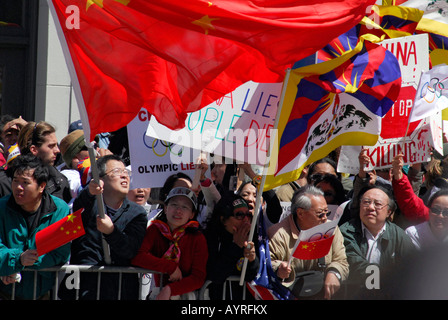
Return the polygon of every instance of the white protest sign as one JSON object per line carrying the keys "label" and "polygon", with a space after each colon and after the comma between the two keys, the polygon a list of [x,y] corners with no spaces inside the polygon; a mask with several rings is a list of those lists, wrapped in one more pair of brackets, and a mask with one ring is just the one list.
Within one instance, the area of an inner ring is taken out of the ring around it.
{"label": "white protest sign", "polygon": [[183,129],[174,131],[158,123],[156,119],[152,116],[147,129],[147,135],[155,138],[162,139],[187,147],[200,150],[227,158],[258,165],[264,165],[267,160],[267,154],[272,129],[273,129],[281,92],[282,83],[257,83],[249,81],[211,104],[195,112],[189,114],[187,118]]}
{"label": "white protest sign", "polygon": [[299,241],[311,242],[320,240],[328,238],[332,236],[333,235],[339,221],[338,219],[336,220],[329,220],[325,223],[320,224],[316,226],[305,230],[301,230],[299,236]]}
{"label": "white protest sign", "polygon": [[162,187],[166,179],[171,175],[178,172],[182,172],[194,179],[195,171],[195,164],[200,152],[200,151],[177,145],[166,141],[162,139],[157,139],[146,136],[146,132],[149,121],[149,116],[146,110],[142,109],[136,117],[127,127],[132,173],[131,184],[132,188],[142,187],[146,188],[151,187]]}
{"label": "white protest sign", "polygon": [[[367,170],[391,167],[393,159],[397,154],[403,153],[405,165],[429,160],[431,149],[441,143],[433,143],[439,134],[434,135],[435,129],[430,127],[432,122],[427,119],[412,122],[408,125],[408,121],[421,73],[429,69],[428,34],[410,36],[384,40],[380,44],[396,56],[400,65],[402,76],[402,86],[399,96],[389,111],[382,119],[382,130],[377,143],[373,146],[364,146],[368,149],[367,154],[370,159],[370,165]],[[361,146],[342,146],[337,171],[354,174],[359,173],[359,164],[358,157]]]}

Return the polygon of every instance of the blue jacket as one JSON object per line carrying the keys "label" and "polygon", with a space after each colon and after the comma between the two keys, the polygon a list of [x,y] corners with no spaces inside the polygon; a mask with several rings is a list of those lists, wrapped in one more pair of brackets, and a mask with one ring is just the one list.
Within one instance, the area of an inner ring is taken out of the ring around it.
{"label": "blue jacket", "polygon": [[[69,208],[67,204],[59,198],[50,195],[45,192],[41,206],[43,214],[40,220],[38,227],[30,233],[25,220],[21,213],[14,209],[14,199],[12,195],[8,195],[0,199],[0,276],[10,275],[16,273],[20,273],[24,268],[20,261],[20,257],[21,253],[28,249],[36,249],[35,240],[35,236],[37,232],[65,217],[69,214]],[[32,266],[26,268],[37,269],[41,269],[63,264],[68,260],[70,253],[70,243],[69,243],[39,257],[38,261]],[[33,299],[33,288],[34,272],[21,272],[22,279],[20,283],[16,283],[15,297],[25,299]],[[54,284],[54,272],[39,272],[37,278],[37,287],[36,296],[38,297],[50,290]],[[0,291],[9,295],[11,293],[12,285],[5,286],[1,281],[0,286]]]}

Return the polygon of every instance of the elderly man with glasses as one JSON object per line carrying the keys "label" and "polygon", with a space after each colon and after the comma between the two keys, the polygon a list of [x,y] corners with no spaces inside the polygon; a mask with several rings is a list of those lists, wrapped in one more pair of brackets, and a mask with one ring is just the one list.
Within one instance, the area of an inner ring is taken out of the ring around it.
{"label": "elderly man with glasses", "polygon": [[387,288],[388,275],[400,261],[415,250],[411,240],[399,226],[389,220],[396,208],[396,203],[388,190],[378,186],[370,186],[361,190],[358,197],[359,201],[359,214],[341,226],[347,257],[350,267],[350,272],[348,283],[350,298],[359,299],[387,298],[387,292],[381,288]]}
{"label": "elderly man with glasses", "polygon": [[[283,279],[283,284],[294,292],[295,285],[302,280],[297,278],[297,274],[312,270],[317,271],[323,271],[323,277],[322,290],[312,298],[319,298],[332,299],[341,286],[341,282],[347,278],[348,274],[348,263],[346,257],[342,234],[340,233],[339,228],[336,228],[332,244],[329,252],[320,262],[318,259],[310,260],[305,260],[294,258],[289,262],[294,248],[301,231],[309,229],[323,223],[327,223],[327,217],[330,213],[324,195],[323,191],[316,187],[309,185],[294,192],[291,204],[291,214],[279,222],[268,229],[268,234],[270,238],[269,245],[271,261],[273,269],[279,278]],[[296,295],[296,298],[301,298]]]}

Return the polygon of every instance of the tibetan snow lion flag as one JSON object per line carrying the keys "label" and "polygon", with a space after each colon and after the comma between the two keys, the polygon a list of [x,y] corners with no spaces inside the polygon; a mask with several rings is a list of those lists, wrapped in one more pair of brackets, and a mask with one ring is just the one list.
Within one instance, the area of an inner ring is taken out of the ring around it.
{"label": "tibetan snow lion flag", "polygon": [[[424,12],[418,8],[414,8],[399,6],[386,6],[376,5],[372,7],[372,12],[365,17],[361,23],[362,24],[360,32],[363,34],[373,34],[386,39],[413,35],[422,17]],[[365,24],[366,18],[370,20],[370,22]]]}
{"label": "tibetan snow lion flag", "polygon": [[48,0],[56,25],[70,72],[87,141],[92,141],[96,134],[118,130],[132,121],[141,109],[145,108],[162,124],[171,129],[179,129],[185,126],[186,115],[204,107],[249,81],[264,83],[278,83],[283,81],[286,70],[296,62],[312,54],[338,35],[347,31],[364,17],[367,7],[374,4],[376,0],[310,0],[306,1],[286,0],[188,0]]}
{"label": "tibetan snow lion flag", "polygon": [[[344,52],[334,59],[292,70],[286,86],[285,96],[279,119],[277,136],[273,143],[270,166],[265,184],[265,190],[296,180],[305,166],[324,157],[333,150],[342,145],[375,145],[381,130],[381,119],[392,106],[398,96],[401,86],[401,73],[398,61],[392,53],[381,46],[370,42],[361,37],[351,49]],[[353,33],[347,32],[348,41],[353,42]]]}

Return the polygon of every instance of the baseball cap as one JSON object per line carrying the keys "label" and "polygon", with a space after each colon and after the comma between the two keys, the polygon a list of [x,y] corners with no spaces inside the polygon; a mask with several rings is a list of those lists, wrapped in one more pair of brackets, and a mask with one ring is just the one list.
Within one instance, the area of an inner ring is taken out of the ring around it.
{"label": "baseball cap", "polygon": [[82,120],[81,122],[81,120],[77,120],[73,122],[69,125],[68,131],[68,135],[69,134],[74,131],[77,130],[83,130]]}
{"label": "baseball cap", "polygon": [[193,204],[194,210],[197,210],[197,199],[195,193],[191,190],[187,188],[183,187],[178,187],[171,189],[171,190],[166,198],[165,203],[168,203],[169,199],[176,196],[183,196],[188,198]]}
{"label": "baseball cap", "polygon": [[248,208],[248,206],[245,200],[241,198],[236,198],[232,203],[233,208],[234,212],[240,208]]}

